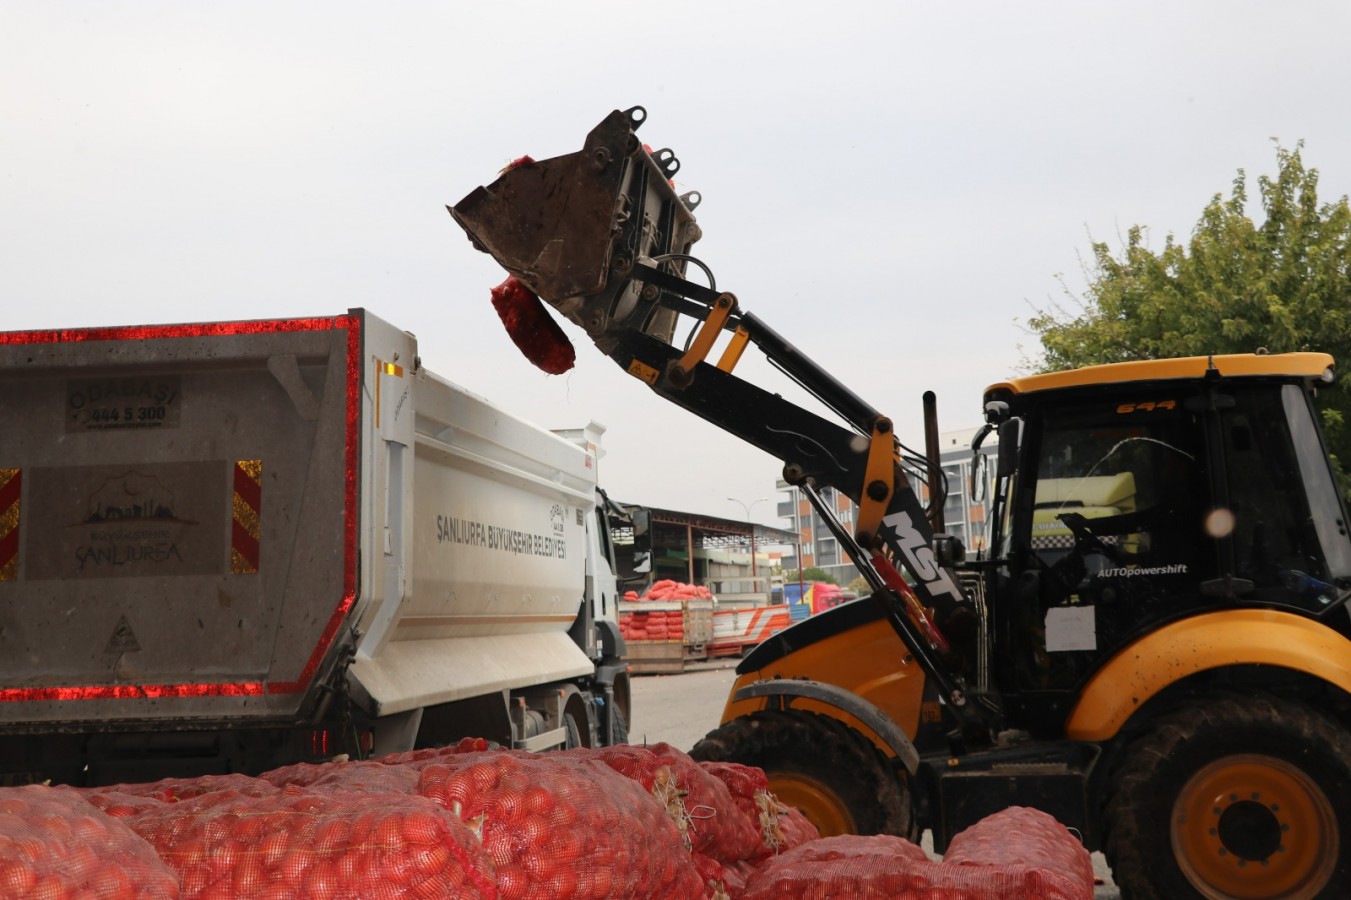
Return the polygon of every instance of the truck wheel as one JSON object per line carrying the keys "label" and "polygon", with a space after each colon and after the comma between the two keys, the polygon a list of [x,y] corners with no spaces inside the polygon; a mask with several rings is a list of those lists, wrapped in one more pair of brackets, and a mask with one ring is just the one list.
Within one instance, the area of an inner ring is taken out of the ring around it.
{"label": "truck wheel", "polygon": [[763,710],[735,719],[712,731],[690,751],[694,759],[732,762],[762,768],[768,777],[770,790],[781,802],[799,808],[823,835],[892,833],[916,842],[918,835],[907,783],[866,738],[842,722],[826,716],[794,710]]}
{"label": "truck wheel", "polygon": [[611,732],[611,745],[627,744],[629,740],[628,725],[621,707],[616,703],[611,705],[610,710]]}
{"label": "truck wheel", "polygon": [[576,719],[572,713],[565,713],[564,718],[564,725],[566,732],[566,736],[565,749],[575,749],[584,746],[579,726]]}
{"label": "truck wheel", "polygon": [[1127,748],[1124,760],[1111,777],[1105,813],[1105,852],[1123,896],[1129,900],[1189,898],[1345,898],[1351,894],[1351,732],[1301,703],[1259,695],[1247,698],[1229,697],[1164,716]]}

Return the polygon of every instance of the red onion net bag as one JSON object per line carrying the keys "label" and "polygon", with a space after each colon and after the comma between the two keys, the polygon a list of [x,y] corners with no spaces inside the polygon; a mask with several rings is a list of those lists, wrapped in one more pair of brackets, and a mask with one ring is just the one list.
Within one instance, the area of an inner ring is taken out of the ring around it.
{"label": "red onion net bag", "polygon": [[491,301],[512,341],[533,365],[549,374],[562,375],[575,366],[575,350],[569,339],[537,295],[513,275],[509,275],[503,282],[490,291]]}
{"label": "red onion net bag", "polygon": [[359,790],[415,793],[417,773],[421,767],[439,762],[448,756],[487,750],[491,745],[483,738],[464,738],[454,745],[401,752],[361,761],[347,760],[318,763],[296,763],[262,773],[258,778],[279,788],[288,786],[340,788],[346,786]]}
{"label": "red onion net bag", "polygon": [[954,838],[942,862],[932,862],[919,847],[897,836],[834,836],[811,841],[764,862],[748,879],[742,899],[849,897],[854,898],[911,898],[925,900],[1092,900],[1094,881],[1090,857],[1075,838],[1049,815],[1025,808],[1015,808],[986,818]]}
{"label": "red onion net bag", "polygon": [[789,849],[819,838],[821,835],[815,825],[796,807],[781,807],[778,821],[782,844],[778,852]]}
{"label": "red onion net bag", "polygon": [[257,777],[240,774],[200,775],[187,778],[167,778],[147,783],[124,784],[86,789],[93,793],[118,792],[127,795],[135,795],[167,802],[175,802],[224,791],[231,791],[250,796],[258,796],[275,793],[277,787]]}
{"label": "red onion net bag", "polygon": [[36,785],[0,789],[0,896],[92,900],[157,900],[180,897],[175,873],[159,859],[153,848],[122,821],[104,814],[73,788]]}
{"label": "red onion net bag", "polygon": [[100,788],[82,792],[86,801],[107,815],[118,819],[131,817],[165,805],[166,801],[158,798],[139,794],[125,793],[116,788]]}
{"label": "red onion net bag", "polygon": [[126,820],[178,874],[184,900],[238,898],[308,898],[312,900],[384,898],[452,898],[470,900],[495,897],[490,864],[479,851],[477,838],[467,826],[428,799],[412,795],[338,794],[291,787],[261,798],[225,791],[165,805]]}
{"label": "red onion net bag", "polygon": [[440,762],[447,756],[456,756],[462,754],[484,752],[497,746],[482,738],[462,738],[456,744],[432,748],[424,748],[377,757],[374,761],[388,766],[412,766],[419,767]]}
{"label": "red onion net bag", "polygon": [[741,900],[793,900],[797,898],[857,898],[863,900],[890,898],[915,898],[956,900],[945,895],[920,893],[928,887],[918,870],[933,865],[920,847],[900,837],[888,835],[841,835],[809,841],[766,860],[747,880]]}
{"label": "red onion net bag", "polygon": [[[1028,891],[1041,890],[1045,893],[1003,893],[998,897],[1043,897],[1092,899],[1095,877],[1090,854],[1073,834],[1053,816],[1034,808],[1011,807],[983,819],[953,837],[943,858],[944,866],[981,866],[986,873],[1003,872],[1011,885],[1024,881],[1029,883]],[[1045,881],[1045,885],[1030,883]]]}
{"label": "red onion net bag", "polygon": [[434,799],[480,832],[483,848],[495,866],[498,894],[503,900],[589,898],[700,898],[703,885],[673,821],[642,787],[595,760],[563,753],[532,754],[502,750],[461,755],[422,769],[418,793]]}
{"label": "red onion net bag", "polygon": [[697,764],[708,774],[716,778],[724,784],[742,817],[751,822],[758,837],[757,846],[749,858],[756,859],[786,850],[819,837],[819,832],[799,810],[782,804],[770,791],[766,774],[762,769],[731,762],[702,761]]}
{"label": "red onion net bag", "polygon": [[359,761],[330,766],[328,771],[309,781],[307,786],[309,790],[331,793],[345,794],[362,793],[415,795],[419,771],[411,765],[385,765],[378,761]]}
{"label": "red onion net bag", "polygon": [[685,846],[692,852],[705,855],[721,862],[729,862],[756,856],[762,846],[759,823],[744,812],[724,782],[685,753],[664,742],[648,746],[628,745],[566,751],[562,754],[595,759],[640,785],[665,809],[676,825]]}
{"label": "red onion net bag", "polygon": [[294,787],[307,787],[331,773],[335,767],[345,764],[333,762],[317,763],[307,763],[303,762],[285,766],[259,774],[259,779],[277,788]]}

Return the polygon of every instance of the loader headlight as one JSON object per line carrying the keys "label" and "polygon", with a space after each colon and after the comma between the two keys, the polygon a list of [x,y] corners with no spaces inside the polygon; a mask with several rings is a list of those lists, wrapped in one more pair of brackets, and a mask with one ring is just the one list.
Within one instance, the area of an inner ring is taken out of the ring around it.
{"label": "loader headlight", "polygon": [[1321,381],[1325,384],[1332,384],[1335,380],[1336,376],[1333,368],[1329,367],[1322,372]]}

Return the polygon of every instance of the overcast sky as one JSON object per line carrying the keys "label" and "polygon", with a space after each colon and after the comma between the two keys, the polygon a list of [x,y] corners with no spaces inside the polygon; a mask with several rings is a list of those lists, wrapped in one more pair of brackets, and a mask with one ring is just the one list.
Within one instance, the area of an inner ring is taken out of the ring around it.
{"label": "overcast sky", "polygon": [[[1320,169],[1323,201],[1351,192],[1351,121],[1344,102],[1351,3],[1321,2],[874,2],[488,3],[0,1],[0,330],[334,314],[360,306],[417,335],[426,367],[550,429],[606,424],[602,479],[618,500],[740,519],[739,499],[770,525],[781,463],[657,397],[603,356],[569,323],[579,365],[565,377],[545,376],[515,351],[489,303],[488,290],[503,277],[492,259],[475,251],[444,210],[523,152],[541,158],[579,150],[585,134],[613,108],[647,107],[641,138],[680,157],[677,189],[701,192],[699,255],[742,303],[897,422],[903,441],[921,447],[920,394],[936,390],[944,430],[978,425],[982,388],[1014,373],[1038,345],[1019,322],[1083,281],[1080,261],[1094,238],[1115,243],[1133,223],[1148,226],[1155,249],[1169,232],[1185,238],[1214,193],[1227,193],[1237,172],[1275,173],[1275,146],[1305,141],[1305,164]],[[776,389],[761,366],[738,369]]]}

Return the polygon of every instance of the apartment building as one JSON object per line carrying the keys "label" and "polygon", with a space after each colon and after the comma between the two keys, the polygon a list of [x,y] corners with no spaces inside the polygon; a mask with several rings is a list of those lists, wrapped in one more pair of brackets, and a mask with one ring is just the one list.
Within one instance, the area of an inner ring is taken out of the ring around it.
{"label": "apartment building", "polygon": [[[819,567],[842,585],[851,582],[858,574],[852,562],[801,491],[781,480],[776,485],[778,492],[777,514],[785,523],[784,528],[797,536],[796,542],[786,546],[782,553],[783,570]],[[986,547],[986,508],[983,502],[973,502],[969,491],[973,460],[970,446],[977,429],[971,428],[940,434],[940,465],[946,480],[946,498],[943,509],[945,531],[960,538],[970,554]],[[855,531],[857,509],[851,500],[832,487],[821,491],[822,497],[850,535]],[[928,474],[910,470],[912,484],[926,506],[930,501],[930,487],[922,481]],[[992,434],[982,447],[982,455],[992,457],[997,445]],[[986,467],[986,479],[993,478],[993,458]]]}

